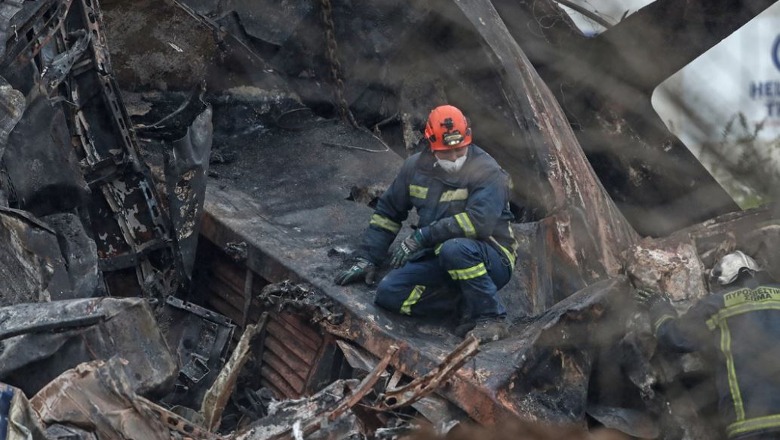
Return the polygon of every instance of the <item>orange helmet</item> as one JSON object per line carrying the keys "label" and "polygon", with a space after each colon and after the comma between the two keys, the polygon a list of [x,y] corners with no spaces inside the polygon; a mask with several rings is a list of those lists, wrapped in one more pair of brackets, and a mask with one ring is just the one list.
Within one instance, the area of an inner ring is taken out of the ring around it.
{"label": "orange helmet", "polygon": [[453,106],[449,105],[443,105],[433,109],[430,113],[425,127],[424,134],[425,138],[429,141],[431,150],[449,150],[464,147],[470,144],[472,139],[471,132],[467,119],[460,110]]}

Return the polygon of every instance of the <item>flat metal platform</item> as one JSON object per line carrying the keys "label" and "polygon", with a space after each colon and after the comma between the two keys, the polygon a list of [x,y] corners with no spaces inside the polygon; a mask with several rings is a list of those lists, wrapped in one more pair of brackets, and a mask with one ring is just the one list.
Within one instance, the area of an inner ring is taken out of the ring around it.
{"label": "flat metal platform", "polygon": [[[364,348],[380,359],[391,344],[400,347],[392,365],[411,377],[420,377],[435,367],[462,341],[446,327],[382,310],[373,304],[374,291],[361,282],[341,287],[333,283],[334,276],[345,264],[349,251],[355,249],[373,211],[372,207],[348,199],[351,188],[390,184],[404,160],[392,151],[370,152],[348,147],[353,146],[378,150],[383,146],[369,134],[338,125],[279,134],[279,143],[271,132],[262,141],[245,147],[247,153],[231,166],[232,178],[211,179],[207,192],[202,236],[223,249],[232,243],[245,242],[247,252],[245,263],[249,269],[273,283],[288,279],[310,283],[343,307],[345,321],[330,331]],[[536,338],[561,317],[554,309],[562,307],[586,308],[603,299],[603,294],[570,297],[565,305],[553,308],[540,319],[513,326],[513,334],[508,339],[481,346],[479,354],[465,365],[439,392],[478,421],[489,424],[510,413],[529,415],[540,411],[528,411],[536,399],[530,393],[518,394],[526,386],[518,386],[518,372]],[[501,291],[508,304],[523,302],[516,296],[524,293],[515,282]],[[558,414],[556,418],[578,419],[583,414]],[[320,146],[323,134],[331,142],[342,146]],[[561,381],[555,388],[563,387],[569,378]],[[579,385],[573,392],[584,392]]]}

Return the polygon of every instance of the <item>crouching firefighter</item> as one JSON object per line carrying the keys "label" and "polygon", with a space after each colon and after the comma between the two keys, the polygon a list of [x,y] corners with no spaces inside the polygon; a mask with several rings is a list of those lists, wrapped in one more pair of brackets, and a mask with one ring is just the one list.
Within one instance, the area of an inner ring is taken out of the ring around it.
{"label": "crouching firefighter", "polygon": [[390,271],[378,285],[375,300],[379,306],[398,313],[416,316],[436,316],[449,312],[442,309],[441,291],[460,296],[461,322],[455,332],[460,336],[472,335],[482,342],[494,341],[507,336],[506,312],[497,292],[508,283],[513,271],[517,247],[510,224],[513,216],[509,209],[510,178],[490,155],[472,143],[472,134],[467,120],[460,110],[450,105],[435,107],[430,113],[423,133],[428,148],[408,158],[393,182],[379,200],[375,211],[365,232],[354,265],[336,276],[335,283],[342,285],[362,279],[371,285],[375,280],[377,267],[381,264],[410,210],[415,207],[419,216],[419,225],[413,233],[402,241],[392,255],[391,264],[395,269]]}
{"label": "crouching firefighter", "polygon": [[695,304],[680,318],[664,295],[646,291],[639,291],[636,298],[650,310],[659,347],[678,352],[709,351],[716,350],[719,361],[715,366],[715,381],[719,399],[719,412],[726,424],[726,434],[729,439],[749,440],[780,439],[780,315],[780,285],[758,266],[754,259],[738,250],[723,256],[710,271],[710,294]]}

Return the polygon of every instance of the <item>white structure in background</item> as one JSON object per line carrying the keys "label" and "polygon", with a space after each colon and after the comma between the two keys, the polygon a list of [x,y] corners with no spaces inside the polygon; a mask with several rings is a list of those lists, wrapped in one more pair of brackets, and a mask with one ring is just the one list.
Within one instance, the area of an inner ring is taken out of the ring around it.
{"label": "white structure in background", "polygon": [[[737,138],[754,133],[757,127],[762,127],[756,133],[756,152],[770,163],[775,163],[780,178],[780,2],[775,4],[661,84],[653,94],[652,104],[669,129],[682,141],[743,208],[751,205],[751,190],[735,180],[724,165],[723,160],[737,161],[742,150],[735,145]],[[611,23],[617,22],[626,12],[631,13],[651,2],[646,0],[572,0],[578,4],[598,14]],[[586,35],[600,32],[604,29],[574,11],[567,10]],[[721,159],[715,160],[712,152],[716,148]]]}
{"label": "white structure in background", "polygon": [[[698,148],[705,144],[722,141],[724,127],[739,114],[743,114],[749,127],[764,123],[764,128],[758,132],[759,139],[774,141],[780,134],[780,2],[769,8],[726,39],[664,82],[654,93],[653,105],[672,131],[696,153]],[[678,103],[674,96],[680,96]]]}
{"label": "white structure in background", "polygon": [[[653,105],[672,133],[679,137],[741,207],[745,208],[767,201],[758,198],[748,182],[732,173],[746,148],[755,153],[753,162],[767,168],[761,173],[755,173],[763,179],[770,173],[780,178],[780,3],[772,6],[659,86],[653,96]],[[749,143],[739,142],[754,135],[755,139]]]}

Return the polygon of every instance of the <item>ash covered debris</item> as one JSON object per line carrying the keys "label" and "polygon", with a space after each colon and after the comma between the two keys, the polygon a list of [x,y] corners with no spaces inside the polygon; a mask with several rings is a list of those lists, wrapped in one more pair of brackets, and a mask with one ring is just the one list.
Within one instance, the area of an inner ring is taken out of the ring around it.
{"label": "ash covered debris", "polygon": [[[147,296],[172,294],[187,278],[186,268],[169,265],[168,260],[181,259],[182,249],[171,244],[182,242],[171,235],[170,217],[151,177],[148,166],[142,159],[137,139],[117,85],[111,73],[111,65],[102,26],[101,12],[97,3],[48,1],[44,2],[24,2],[17,13],[6,22],[4,30],[8,31],[0,74],[8,84],[3,97],[24,95],[28,104],[9,131],[3,156],[4,187],[10,207],[28,211],[39,217],[62,213],[74,214],[69,230],[60,232],[63,238],[71,235],[73,244],[93,241],[97,249],[97,266],[102,274],[100,286],[91,293],[86,285],[81,295],[92,296],[99,288],[115,295],[132,294],[134,288]],[[205,148],[210,148],[210,137],[201,135]]]}
{"label": "ash covered debris", "polygon": [[[647,317],[629,298],[636,286],[667,290],[681,311],[706,292],[706,270],[725,252],[743,248],[776,275],[777,215],[772,207],[741,212],[685,149],[650,113],[649,96],[657,83],[771,4],[699,6],[695,46],[682,45],[645,75],[634,75],[631,53],[651,56],[669,45],[652,37],[652,27],[674,30],[691,11],[652,5],[594,39],[584,38],[553,1],[534,4],[561,19],[548,28],[532,18],[535,10],[523,2],[443,0],[411,5],[372,0],[365,4],[288,2],[283,9],[270,2],[173,1],[102,2],[106,16],[95,0],[0,1],[0,201],[0,276],[0,381],[8,384],[1,393],[10,438],[27,429],[34,438],[396,438],[406,435],[420,417],[455,436],[462,421],[493,425],[514,417],[576,426],[576,433],[606,428],[621,438],[720,439],[711,390],[703,386],[709,367],[694,355],[681,358],[657,356]],[[372,305],[372,291],[363,286],[334,287],[331,276],[356,246],[353,238],[404,157],[418,147],[421,118],[438,102],[455,102],[474,117],[475,135],[515,178],[512,208],[522,222],[512,225],[521,247],[513,281],[501,294],[510,309],[511,335],[506,340],[481,346],[454,337],[451,315],[428,323],[390,315]],[[709,32],[725,11],[728,24]],[[631,27],[645,34],[636,44]]]}
{"label": "ash covered debris", "polygon": [[284,282],[265,286],[258,298],[275,311],[280,312],[288,307],[295,309],[303,314],[311,316],[312,322],[316,323],[323,320],[330,324],[339,325],[343,319],[343,313],[338,311],[338,306],[328,297],[311,286],[291,283],[289,280]]}

